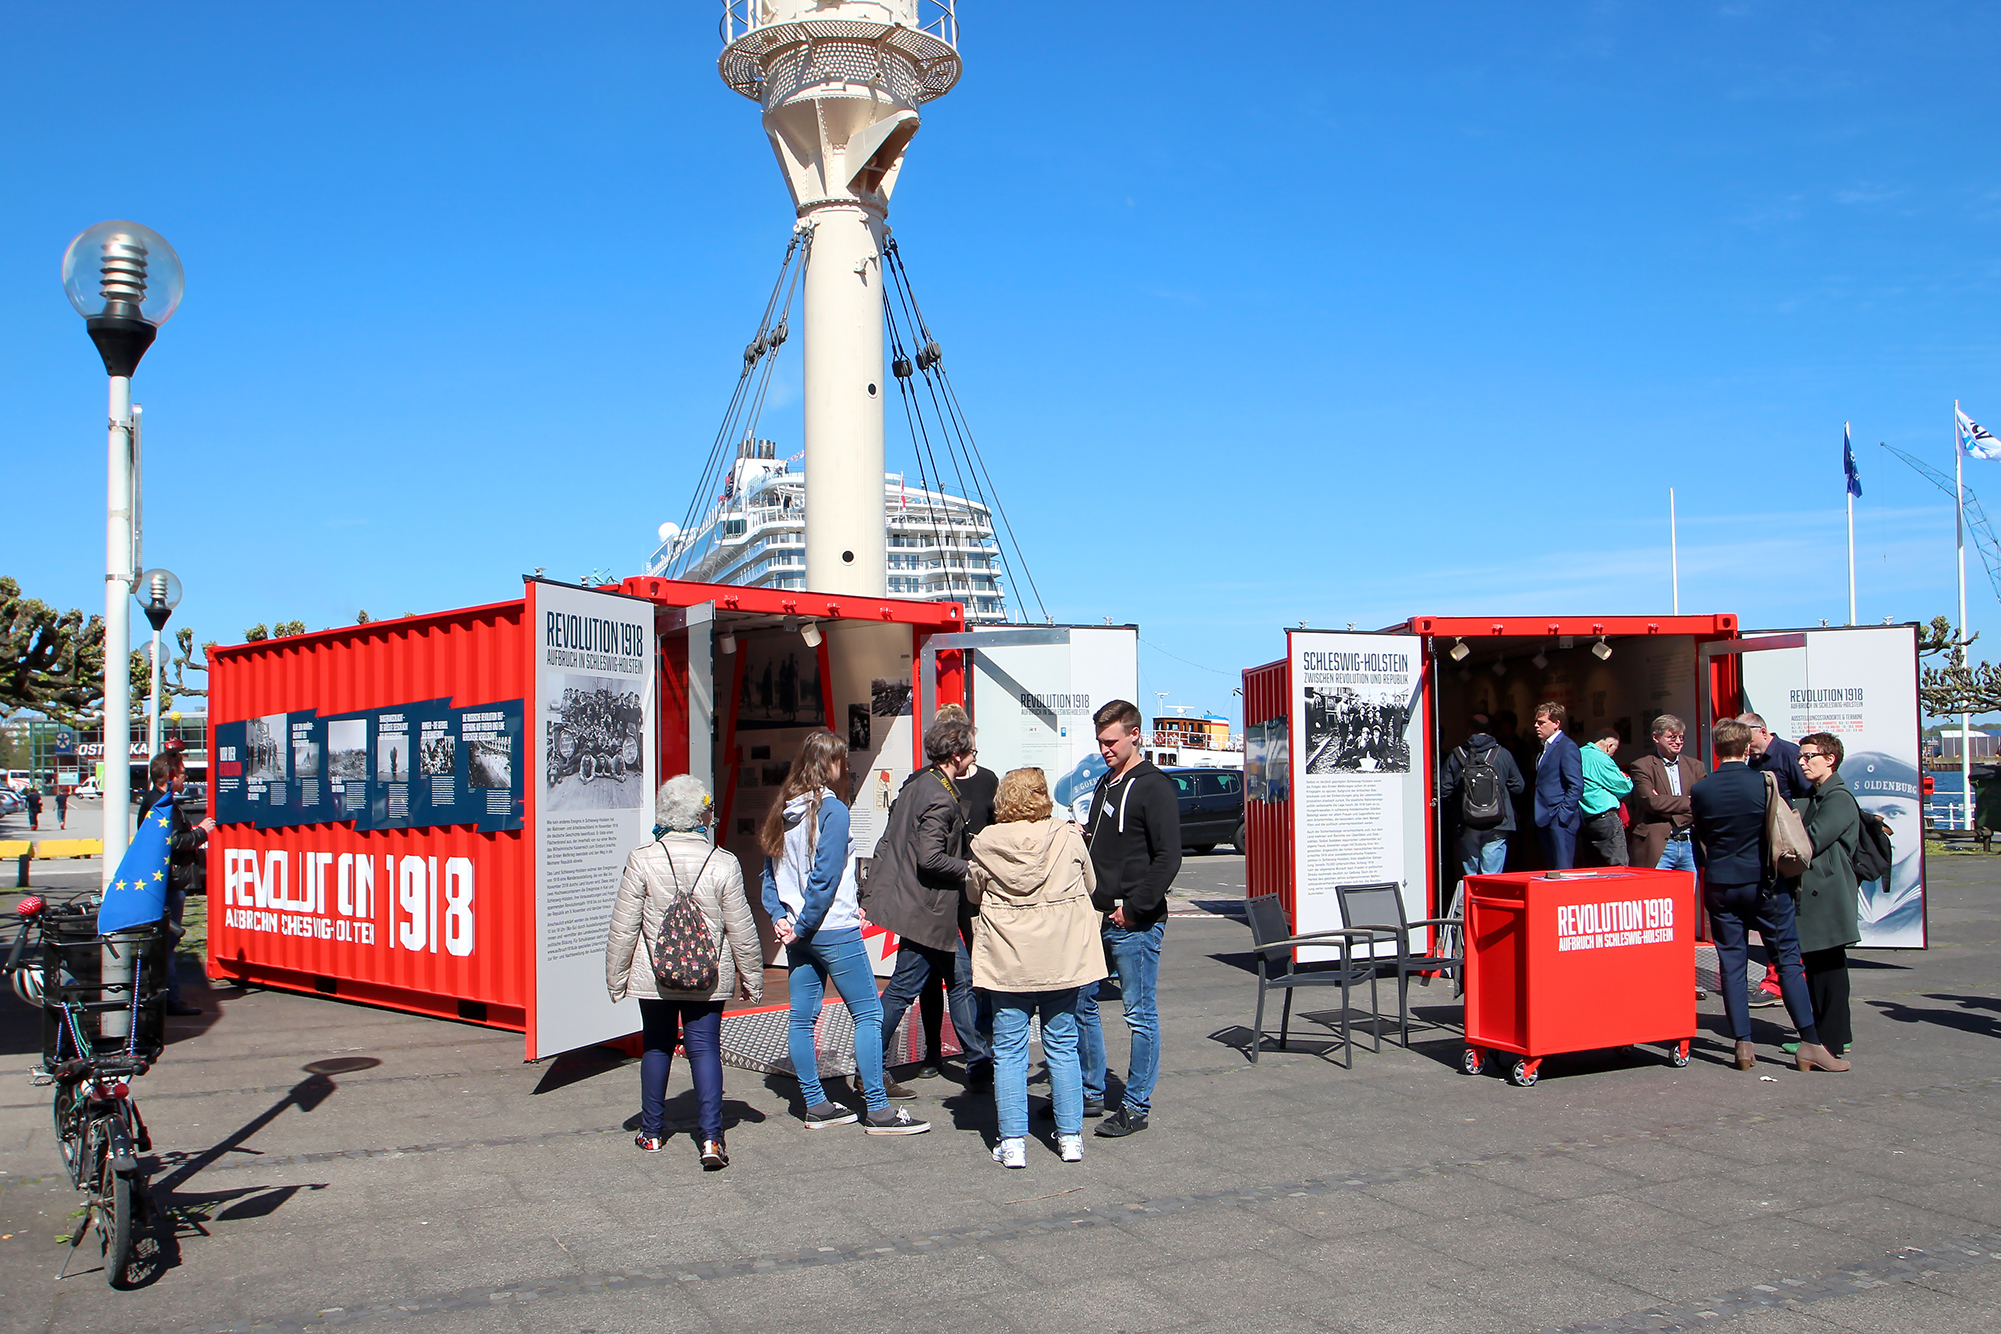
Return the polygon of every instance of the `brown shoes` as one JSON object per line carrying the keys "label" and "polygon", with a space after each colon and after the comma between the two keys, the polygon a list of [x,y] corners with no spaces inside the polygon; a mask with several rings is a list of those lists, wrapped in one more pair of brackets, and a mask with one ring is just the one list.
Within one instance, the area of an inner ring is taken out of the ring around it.
{"label": "brown shoes", "polygon": [[1845,1059],[1835,1056],[1823,1045],[1802,1042],[1795,1054],[1796,1068],[1802,1072],[1814,1070],[1841,1072],[1851,1070],[1851,1063]]}
{"label": "brown shoes", "polygon": [[1755,1045],[1749,1040],[1738,1040],[1735,1044],[1735,1066],[1740,1071],[1749,1071],[1754,1069],[1756,1064]]}

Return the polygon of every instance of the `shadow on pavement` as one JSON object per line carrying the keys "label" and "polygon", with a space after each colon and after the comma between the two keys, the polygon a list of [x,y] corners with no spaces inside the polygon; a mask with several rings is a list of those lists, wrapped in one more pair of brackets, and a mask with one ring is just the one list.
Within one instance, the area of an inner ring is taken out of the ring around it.
{"label": "shadow on pavement", "polygon": [[2001,1017],[1978,1011],[2001,1009],[2001,1003],[1992,998],[1943,994],[1932,994],[1925,998],[1955,1003],[1962,1008],[1955,1010],[1921,1008],[1887,1000],[1871,1000],[1867,1003],[1878,1009],[1886,1019],[1901,1023],[1924,1023],[1985,1037],[2001,1038]]}
{"label": "shadow on pavement", "polygon": [[612,1048],[593,1046],[562,1053],[555,1058],[544,1071],[532,1093],[536,1095],[552,1092],[629,1064],[638,1063],[623,1052]]}

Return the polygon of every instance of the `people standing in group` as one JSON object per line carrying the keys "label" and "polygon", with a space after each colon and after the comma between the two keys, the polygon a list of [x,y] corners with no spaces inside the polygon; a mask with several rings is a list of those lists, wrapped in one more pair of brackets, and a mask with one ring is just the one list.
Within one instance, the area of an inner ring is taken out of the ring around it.
{"label": "people standing in group", "polygon": [[1469,721],[1469,733],[1465,741],[1448,755],[1441,775],[1440,792],[1443,805],[1456,816],[1459,825],[1458,846],[1463,875],[1492,874],[1505,870],[1510,837],[1517,829],[1516,802],[1527,785],[1512,755],[1493,733],[1488,715],[1475,713]]}
{"label": "people standing in group", "polygon": [[1546,870],[1570,869],[1575,863],[1575,847],[1582,819],[1580,803],[1583,789],[1582,761],[1579,746],[1564,731],[1568,716],[1564,705],[1550,701],[1536,706],[1533,728],[1544,746],[1536,761],[1534,793],[1534,820]]}
{"label": "people standing in group", "polygon": [[1709,771],[1698,760],[1684,753],[1686,724],[1673,714],[1660,714],[1652,728],[1653,753],[1637,758],[1631,769],[1633,821],[1628,833],[1629,865],[1695,872],[1689,796],[1694,786]]}
{"label": "people standing in group", "polygon": [[1768,802],[1769,798],[1766,777],[1747,766],[1746,753],[1752,728],[1733,718],[1715,725],[1712,737],[1717,769],[1694,785],[1690,795],[1695,857],[1703,873],[1704,899],[1717,949],[1725,1008],[1735,1041],[1735,1064],[1739,1070],[1752,1070],[1756,1063],[1745,985],[1748,959],[1748,931],[1755,927],[1778,969],[1784,1001],[1801,1039],[1795,1057],[1799,1069],[1846,1070],[1850,1066],[1821,1045],[1801,963],[1794,898],[1772,873],[1765,829]]}
{"label": "people standing in group", "polygon": [[973,984],[990,999],[994,1014],[995,1097],[999,1139],[993,1157],[1005,1167],[1024,1168],[1028,1132],[1027,1081],[1030,1021],[1039,1019],[1059,1155],[1064,1162],[1081,1161],[1084,1092],[1079,1053],[1078,1007],[1082,988],[1093,987],[1108,975],[1098,913],[1091,898],[1097,880],[1091,855],[1073,821],[1055,816],[1045,774],[1038,768],[1012,769],[998,785],[993,823],[971,840],[970,894],[981,909],[973,921]]}
{"label": "people standing in group", "polygon": [[1813,860],[1797,881],[1797,927],[1808,996],[1821,1043],[1834,1056],[1844,1056],[1852,1042],[1849,981],[1846,948],[1860,942],[1858,877],[1854,865],[1863,819],[1859,803],[1838,772],[1846,753],[1842,741],[1831,733],[1819,732],[1802,737],[1799,746],[1801,770],[1813,791],[1797,805],[1813,848]]}
{"label": "people standing in group", "polygon": [[[948,988],[945,978],[933,975],[924,985],[917,1001],[925,1044],[923,1057],[915,1075],[919,1078],[937,1077],[942,1065],[942,1023]],[[999,777],[993,770],[978,766],[976,749],[974,768],[955,782],[967,821],[966,835],[969,841],[992,822]],[[972,996],[980,1046],[992,1050],[991,1008],[976,987]],[[970,972],[971,917],[976,911],[969,899],[963,900],[958,968],[963,972]],[[950,703],[940,706],[933,721],[957,720],[971,725],[971,719],[961,704]]]}
{"label": "people standing in group", "polygon": [[[606,950],[606,981],[612,1002],[636,997],[642,1021],[641,1124],[634,1143],[643,1151],[657,1152],[664,1146],[665,1094],[677,1041],[685,1049],[697,1097],[700,1162],[705,1170],[720,1171],[730,1163],[722,1118],[723,1084],[720,1039],[721,1015],[731,997],[753,1004],[762,999],[763,948],[748,901],[739,860],[712,843],[713,800],[701,780],[685,774],[671,778],[658,789],[652,842],[630,852],[614,905]],[[700,979],[707,960],[713,960],[712,985],[687,987]],[[697,912],[692,919],[681,905],[685,899]]]}
{"label": "people standing in group", "polygon": [[[183,922],[188,895],[205,890],[206,844],[217,823],[209,816],[195,823],[176,798],[186,784],[183,753],[177,751],[158,754],[148,764],[148,787],[137,806],[137,818],[144,819],[164,800],[168,822],[169,874],[163,917],[178,929]],[[166,1014],[183,1017],[197,1016],[202,1012],[183,998],[178,968],[169,956],[164,993]]]}
{"label": "people standing in group", "polygon": [[856,1122],[856,1112],[829,1099],[819,1077],[815,1035],[828,981],[833,984],[853,1020],[855,1065],[865,1101],[864,1128],[870,1134],[914,1134],[930,1130],[929,1124],[888,1103],[883,1080],[882,1004],[875,985],[873,966],[861,936],[862,924],[851,847],[849,810],[839,794],[848,787],[846,743],[829,731],[809,733],[759,831],[759,843],[766,855],[762,876],[762,901],[779,941],[787,947],[789,997],[788,1049],[805,1103],[804,1123],[811,1130]]}
{"label": "people standing in group", "polygon": [[[928,765],[908,778],[894,800],[875,850],[861,902],[868,921],[898,935],[896,967],[881,997],[879,1043],[888,1043],[907,1009],[935,978],[945,981],[955,1029],[966,1057],[968,1091],[982,1091],[992,1085],[992,1057],[980,1037],[968,959],[962,937],[966,884],[966,819],[956,782],[973,768],[976,755],[971,727],[959,718],[934,722],[923,738]],[[891,1084],[887,1095],[901,1100],[917,1095],[902,1084]]]}
{"label": "people standing in group", "polygon": [[[1088,837],[1096,881],[1092,901],[1104,918],[1100,935],[1120,992],[1125,1022],[1131,1035],[1130,1060],[1121,1108],[1100,1122],[1096,1135],[1118,1138],[1147,1129],[1160,1055],[1157,986],[1168,893],[1181,862],[1178,792],[1171,780],[1143,756],[1140,711],[1130,702],[1115,699],[1093,714],[1100,756],[1109,768],[1093,792]],[[1079,999],[1085,1114],[1103,1114],[1108,1073],[1096,984],[1084,986]]]}
{"label": "people standing in group", "polygon": [[1582,836],[1596,866],[1624,866],[1628,864],[1626,831],[1620,814],[1624,798],[1633,790],[1633,782],[1618,766],[1615,759],[1621,740],[1617,731],[1609,727],[1600,729],[1592,744],[1580,748],[1583,787],[1579,800]]}
{"label": "people standing in group", "polygon": [[43,808],[44,800],[39,786],[31,784],[23,795],[30,822],[30,830],[39,831],[39,819]]}
{"label": "people standing in group", "polygon": [[[1770,773],[1776,781],[1782,796],[1791,804],[1807,797],[1811,791],[1799,763],[1799,746],[1771,732],[1759,714],[1746,711],[1736,719],[1751,729],[1746,761],[1753,772]],[[1764,976],[1749,994],[1752,1007],[1768,1007],[1780,1004],[1781,988],[1775,966],[1768,963]]]}

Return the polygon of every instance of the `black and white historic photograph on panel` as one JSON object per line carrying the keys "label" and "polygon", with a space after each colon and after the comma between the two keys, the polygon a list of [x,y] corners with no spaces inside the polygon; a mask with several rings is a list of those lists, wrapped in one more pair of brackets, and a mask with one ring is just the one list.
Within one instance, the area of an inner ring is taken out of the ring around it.
{"label": "black and white historic photograph on panel", "polygon": [[246,743],[246,758],[245,778],[250,781],[283,782],[287,777],[288,744],[287,737],[287,716],[281,713],[247,720],[245,731]]}
{"label": "black and white historic photograph on panel", "polygon": [[577,674],[553,674],[546,678],[549,697],[542,700],[540,725],[544,728],[546,765],[543,801],[547,810],[637,809],[650,794],[642,793],[644,706],[638,691],[624,678]]}
{"label": "black and white historic photograph on panel", "polygon": [[304,735],[294,735],[291,743],[293,772],[303,780],[317,777],[319,769],[321,742]]}
{"label": "black and white historic photograph on panel", "polygon": [[1347,772],[1404,773],[1410,770],[1410,750],[1405,736],[1410,714],[1410,698],[1399,691],[1363,691],[1348,687],[1308,687],[1304,687],[1308,758],[1304,767],[1308,774]]}
{"label": "black and white historic photograph on panel", "polygon": [[740,730],[817,727],[826,725],[818,655],[798,635],[783,632],[745,636],[739,640],[745,661],[736,723]]}
{"label": "black and white historic photograph on panel", "polygon": [[912,711],[912,684],[909,680],[877,678],[871,684],[871,712],[873,716],[890,718],[910,715]]}
{"label": "black and white historic photograph on panel", "polygon": [[474,788],[505,789],[512,787],[512,738],[505,734],[483,734],[468,739],[470,785]]}
{"label": "black and white historic photograph on panel", "polygon": [[421,745],[419,755],[420,773],[425,776],[453,775],[456,767],[456,740],[449,732],[432,734],[426,737]]}
{"label": "black and white historic photograph on panel", "polygon": [[871,738],[871,717],[869,707],[861,704],[849,704],[848,709],[848,744],[851,755],[863,755],[869,750]]}
{"label": "black and white historic photograph on panel", "polygon": [[365,783],[368,772],[367,739],[367,720],[360,718],[330,721],[326,728],[326,743],[328,750],[328,777],[330,782],[343,785]]}
{"label": "black and white historic photograph on panel", "polygon": [[384,783],[407,783],[412,779],[414,745],[408,731],[390,731],[385,728],[376,739],[376,781]]}

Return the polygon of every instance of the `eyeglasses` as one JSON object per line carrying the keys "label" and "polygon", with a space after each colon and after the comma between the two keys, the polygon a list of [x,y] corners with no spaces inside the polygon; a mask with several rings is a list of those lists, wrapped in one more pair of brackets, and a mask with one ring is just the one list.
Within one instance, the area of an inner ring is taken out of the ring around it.
{"label": "eyeglasses", "polygon": [[1803,762],[1808,759],[1825,758],[1832,758],[1828,753],[1819,751],[1808,751],[1802,750],[1800,753],[1800,758]]}

